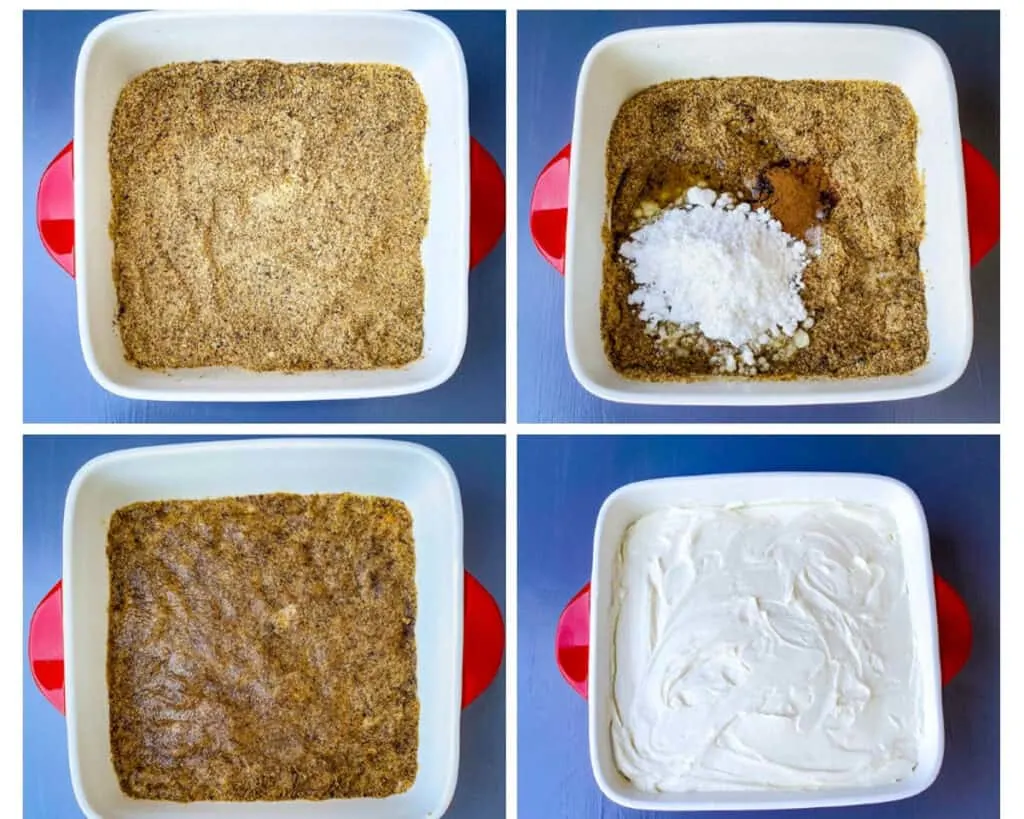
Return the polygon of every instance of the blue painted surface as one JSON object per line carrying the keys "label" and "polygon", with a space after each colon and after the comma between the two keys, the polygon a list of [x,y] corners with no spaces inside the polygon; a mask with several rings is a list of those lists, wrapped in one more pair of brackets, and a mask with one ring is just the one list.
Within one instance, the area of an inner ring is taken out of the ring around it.
{"label": "blue painted surface", "polygon": [[[648,478],[706,473],[783,470],[855,471],[889,475],[908,483],[920,496],[927,515],[935,570],[961,593],[972,615],[975,638],[972,656],[960,675],[945,689],[946,752],[936,784],[919,796],[889,805],[814,811],[813,819],[993,819],[999,815],[999,449],[997,437],[789,437],[785,436],[619,437],[523,437],[519,438],[518,561],[518,802],[520,819],[598,817],[605,819],[655,819],[659,814],[624,810],[602,797],[589,766],[586,704],[563,681],[554,662],[554,631],[559,613],[590,576],[594,524],[601,502],[620,485]],[[759,814],[764,819],[792,819],[805,814],[776,811]],[[691,814],[726,819],[739,813]]]}
{"label": "blue painted surface", "polygon": [[[61,575],[61,527],[66,490],[76,470],[93,457],[116,449],[219,438],[179,436],[66,436],[26,436],[24,446],[24,649],[29,621],[34,608]],[[438,451],[451,463],[460,485],[464,510],[464,560],[467,567],[505,610],[505,445],[502,437],[458,437],[428,436],[402,439],[419,442]],[[489,689],[462,714],[460,769],[455,797],[446,819],[472,819],[503,815],[505,795],[505,677],[503,668]],[[23,754],[23,815],[30,819],[69,819],[82,816],[71,789],[64,718],[37,692],[26,661],[23,672],[24,703]]]}
{"label": "blue painted surface", "polygon": [[[74,284],[42,248],[35,225],[35,196],[42,171],[73,136],[73,81],[79,49],[89,31],[104,19],[124,12],[25,12],[24,17],[24,171],[23,183],[24,305],[24,419],[29,422],[471,422],[501,422],[505,413],[505,240],[470,274],[469,333],[465,356],[453,379],[432,391],[407,397],[368,400],[277,404],[173,403],[130,401],[105,392],[89,375],[79,346]],[[432,12],[455,32],[464,51],[469,79],[471,134],[505,167],[505,16],[503,12]]]}
{"label": "blue painted surface", "polygon": [[564,282],[537,253],[528,230],[530,193],[541,170],[571,138],[575,84],[586,52],[603,37],[625,29],[665,25],[763,20],[799,20],[876,23],[915,28],[934,38],[947,53],[957,82],[962,133],[999,169],[999,20],[997,12],[667,12],[622,11],[614,12],[522,12],[518,18],[518,303],[519,419],[528,422],[656,422],[689,421],[803,422],[829,421],[852,422],[998,421],[999,373],[999,247],[972,271],[975,329],[973,356],[965,374],[955,386],[934,396],[898,402],[827,407],[769,408],[662,408],[613,404],[590,395],[575,381],[568,364],[563,338]]}

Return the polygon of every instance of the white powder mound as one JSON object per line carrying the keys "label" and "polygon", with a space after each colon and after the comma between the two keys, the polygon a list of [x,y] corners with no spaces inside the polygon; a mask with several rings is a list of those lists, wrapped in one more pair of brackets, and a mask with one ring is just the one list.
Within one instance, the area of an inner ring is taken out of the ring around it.
{"label": "white powder mound", "polygon": [[748,204],[735,205],[731,196],[700,188],[691,188],[687,193],[685,206],[664,210],[654,220],[638,229],[620,248],[621,255],[630,262],[637,287],[628,300],[640,306],[640,316],[652,327],[665,320],[683,326],[696,326],[709,339],[726,342],[738,348],[747,345],[758,347],[780,333],[791,337],[808,315],[801,298],[802,272],[809,259],[805,243],[791,237],[765,208],[752,209]]}

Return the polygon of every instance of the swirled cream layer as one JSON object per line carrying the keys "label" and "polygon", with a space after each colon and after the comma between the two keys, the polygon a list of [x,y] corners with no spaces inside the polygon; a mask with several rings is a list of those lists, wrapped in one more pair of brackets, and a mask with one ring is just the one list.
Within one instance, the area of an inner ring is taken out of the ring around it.
{"label": "swirled cream layer", "polygon": [[641,790],[673,792],[754,789],[806,790],[891,783],[907,777],[916,765],[922,718],[918,666],[900,544],[894,519],[882,509],[833,502],[779,503],[709,507],[665,508],[642,517],[628,528],[615,568],[612,742],[617,768]]}

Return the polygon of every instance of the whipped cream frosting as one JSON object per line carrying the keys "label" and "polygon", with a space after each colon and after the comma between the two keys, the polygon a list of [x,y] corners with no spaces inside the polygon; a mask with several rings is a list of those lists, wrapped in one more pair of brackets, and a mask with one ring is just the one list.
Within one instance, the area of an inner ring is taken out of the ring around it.
{"label": "whipped cream frosting", "polygon": [[782,503],[666,508],[641,517],[627,531],[615,568],[612,618],[614,670],[611,736],[615,760],[620,772],[642,791],[803,790],[892,783],[909,776],[916,764],[923,719],[919,674],[900,544],[894,519],[883,509],[835,502]]}

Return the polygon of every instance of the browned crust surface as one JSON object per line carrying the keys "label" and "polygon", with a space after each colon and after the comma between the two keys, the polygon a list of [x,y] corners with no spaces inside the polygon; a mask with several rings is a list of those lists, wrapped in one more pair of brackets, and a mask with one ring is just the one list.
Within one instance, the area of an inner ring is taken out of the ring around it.
{"label": "browned crust surface", "polygon": [[258,60],[170,64],[145,72],[124,86],[114,112],[108,148],[113,202],[110,230],[114,245],[113,273],[118,297],[117,323],[128,361],[146,369],[230,366],[262,371],[390,368],[408,364],[422,355],[424,290],[421,245],[428,219],[428,189],[423,148],[427,114],[423,93],[405,68],[374,64],[287,64]]}
{"label": "browned crust surface", "polygon": [[111,587],[107,670],[113,763],[123,792],[134,798],[182,801],[289,800],[387,796],[408,789],[416,777],[419,709],[416,675],[414,552],[411,515],[401,501],[368,496],[271,494],[210,500],[136,503],[118,510],[110,522],[107,547]]}

